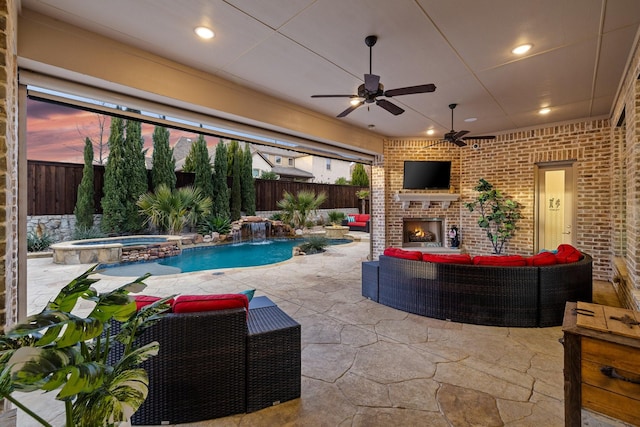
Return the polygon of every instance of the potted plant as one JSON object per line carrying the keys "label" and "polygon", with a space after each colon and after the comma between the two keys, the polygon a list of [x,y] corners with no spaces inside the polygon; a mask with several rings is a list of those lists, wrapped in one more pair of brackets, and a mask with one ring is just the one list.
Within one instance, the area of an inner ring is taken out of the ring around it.
{"label": "potted plant", "polygon": [[[15,391],[23,392],[59,390],[56,399],[64,403],[67,426],[112,426],[128,420],[146,399],[148,390],[148,377],[146,371],[138,366],[144,361],[158,353],[159,345],[156,341],[138,346],[134,344],[135,338],[158,319],[158,314],[168,309],[167,297],[136,312],[136,303],[128,294],[142,291],[147,286],[142,282],[148,275],[143,276],[110,292],[98,293],[91,285],[98,280],[88,277],[96,271],[94,266],[65,286],[53,300],[39,313],[28,317],[25,322],[11,327],[0,338],[0,395],[13,403],[44,426],[51,426],[43,418],[21,403],[11,394]],[[93,302],[94,306],[86,318],[71,313],[80,298]],[[109,353],[117,345],[124,345],[124,350],[121,357],[111,365],[107,363]],[[109,333],[111,319],[123,322],[121,332],[111,337]]]}
{"label": "potted plant", "polygon": [[356,192],[356,196],[361,200],[362,209],[361,207],[362,214],[365,214],[366,206],[366,201],[369,197],[370,193],[370,191],[366,190],[360,190]]}
{"label": "potted plant", "polygon": [[500,254],[504,246],[505,242],[515,234],[517,221],[521,218],[519,203],[506,197],[491,184],[484,179],[480,179],[474,190],[479,193],[475,201],[464,204],[472,212],[478,210],[481,216],[478,220],[478,225],[485,230],[487,236],[491,242],[495,254]]}
{"label": "potted plant", "polygon": [[330,224],[329,226],[325,226],[326,238],[341,238],[350,231],[348,226],[343,226],[342,221],[347,218],[344,213],[339,211],[332,211],[328,213],[328,220]]}

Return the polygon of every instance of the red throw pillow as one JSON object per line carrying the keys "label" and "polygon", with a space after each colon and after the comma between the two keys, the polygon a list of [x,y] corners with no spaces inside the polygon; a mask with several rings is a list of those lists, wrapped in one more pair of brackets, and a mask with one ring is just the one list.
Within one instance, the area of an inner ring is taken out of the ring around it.
{"label": "red throw pillow", "polygon": [[557,263],[556,257],[554,253],[545,251],[537,254],[533,256],[526,259],[528,266],[545,266],[558,264]]}
{"label": "red throw pillow", "polygon": [[418,251],[410,251],[404,250],[400,248],[394,248],[393,247],[385,249],[383,255],[404,259],[413,260],[422,260],[422,252]]}
{"label": "red throw pillow", "polygon": [[558,246],[556,255],[556,259],[558,264],[562,264],[576,262],[578,261],[583,257],[579,250],[572,246],[568,244],[562,244]]}
{"label": "red throw pillow", "polygon": [[219,294],[215,295],[182,295],[177,297],[173,305],[173,313],[183,313],[200,312],[238,308],[245,308],[248,312],[248,299],[246,295],[242,294]]}
{"label": "red throw pillow", "polygon": [[476,265],[504,266],[509,266],[513,267],[520,266],[526,266],[526,262],[525,258],[520,255],[511,255],[509,256],[475,256],[473,259],[473,264]]}
{"label": "red throw pillow", "polygon": [[[134,298],[136,305],[136,310],[139,311],[144,307],[153,303],[163,298],[160,297],[145,295],[135,295]],[[171,299],[166,302],[172,307],[175,300]]]}
{"label": "red throw pillow", "polygon": [[470,254],[440,254],[424,253],[422,256],[423,261],[437,263],[463,264],[472,264],[472,260]]}

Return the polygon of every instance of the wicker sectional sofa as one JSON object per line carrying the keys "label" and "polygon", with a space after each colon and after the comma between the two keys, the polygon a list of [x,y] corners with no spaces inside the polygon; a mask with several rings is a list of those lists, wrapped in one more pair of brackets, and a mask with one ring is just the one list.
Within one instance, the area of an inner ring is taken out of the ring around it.
{"label": "wicker sectional sofa", "polygon": [[378,261],[363,264],[363,294],[384,305],[419,315],[457,322],[486,325],[520,327],[544,327],[561,325],[566,301],[592,301],[592,257],[583,253],[582,259],[576,262],[544,266],[521,266],[517,267],[426,262],[381,255]]}
{"label": "wicker sectional sofa", "polygon": [[[139,337],[140,342],[159,341],[160,353],[142,364],[149,376],[149,391],[147,399],[131,419],[133,425],[156,425],[188,423],[212,419],[240,413],[250,412],[300,397],[301,389],[301,326],[265,297],[256,297],[250,302],[248,314],[245,308],[239,308],[187,313],[168,313]],[[115,332],[119,327],[119,322],[111,322]],[[117,352],[112,354],[117,360],[120,356]]]}

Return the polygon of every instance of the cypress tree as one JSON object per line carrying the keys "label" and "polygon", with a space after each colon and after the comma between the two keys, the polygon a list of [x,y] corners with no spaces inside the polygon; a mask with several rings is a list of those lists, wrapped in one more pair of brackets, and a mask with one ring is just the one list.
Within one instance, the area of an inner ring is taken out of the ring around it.
{"label": "cypress tree", "polygon": [[242,157],[241,180],[242,210],[248,215],[255,215],[256,207],[255,182],[253,177],[252,156],[249,144],[245,144],[244,152]]}
{"label": "cypress tree", "polygon": [[141,133],[141,122],[129,119],[126,123],[126,130],[124,151],[125,155],[124,160],[125,164],[126,188],[125,210],[126,214],[124,229],[127,232],[137,232],[141,230],[143,226],[143,222],[137,204],[139,197],[148,191],[148,178],[145,159],[146,152],[143,148],[144,142]]}
{"label": "cypress tree", "polygon": [[363,165],[359,163],[356,163],[352,171],[352,175],[351,184],[355,186],[369,187],[369,179],[365,169]]}
{"label": "cypress tree", "polygon": [[224,143],[221,140],[216,147],[214,163],[213,182],[213,199],[212,212],[213,216],[216,216],[224,218],[230,218],[229,201],[229,190],[227,186],[227,181],[228,155],[226,147]]}
{"label": "cypress tree", "polygon": [[232,176],[232,184],[230,200],[230,212],[232,220],[238,220],[241,216],[241,204],[242,200],[241,187],[241,166],[243,155],[238,144],[230,146],[234,149],[232,159],[233,159]]}
{"label": "cypress tree", "polygon": [[105,171],[103,189],[104,194],[101,202],[103,213],[101,224],[102,231],[108,234],[119,233],[123,231],[122,227],[125,216],[125,203],[126,195],[124,189],[126,185],[125,177],[123,168],[124,164],[124,123],[122,119],[118,117],[111,117],[110,132],[108,141],[109,153],[105,167]]}
{"label": "cypress tree", "polygon": [[76,228],[90,229],[93,225],[93,215],[95,211],[94,200],[94,179],[93,160],[94,158],[93,145],[88,137],[85,139],[84,156],[84,163],[82,180],[78,188],[77,200],[74,212],[76,219]]}
{"label": "cypress tree", "polygon": [[165,127],[155,126],[152,138],[153,142],[152,167],[152,185],[155,190],[160,184],[165,184],[171,190],[175,189],[176,182],[175,165],[175,160],[173,156],[173,150],[169,144],[170,131]]}
{"label": "cypress tree", "polygon": [[206,141],[201,133],[193,144],[190,151],[193,152],[194,168],[195,177],[194,178],[194,186],[200,189],[205,197],[211,197],[213,193],[212,172],[211,163]]}

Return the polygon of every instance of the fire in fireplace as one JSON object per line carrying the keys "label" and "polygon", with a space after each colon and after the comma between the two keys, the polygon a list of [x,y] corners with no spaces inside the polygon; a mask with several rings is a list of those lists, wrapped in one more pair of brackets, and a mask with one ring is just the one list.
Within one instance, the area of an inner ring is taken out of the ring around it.
{"label": "fire in fireplace", "polygon": [[444,218],[403,218],[403,246],[408,247],[414,247],[418,246],[427,247],[443,247],[444,225]]}

